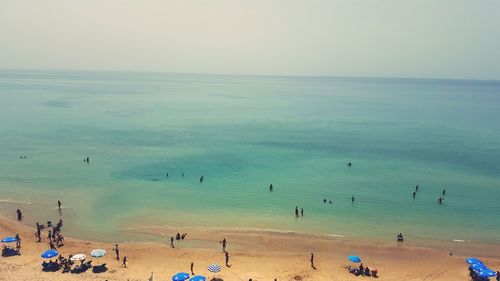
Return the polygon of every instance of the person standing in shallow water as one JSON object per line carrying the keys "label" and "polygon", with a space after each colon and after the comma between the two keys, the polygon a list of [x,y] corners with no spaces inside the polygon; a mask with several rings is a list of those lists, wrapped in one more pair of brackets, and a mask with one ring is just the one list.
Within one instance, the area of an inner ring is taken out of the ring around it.
{"label": "person standing in shallow water", "polygon": [[443,196],[446,195],[446,191],[447,190],[443,189],[442,194]]}
{"label": "person standing in shallow water", "polygon": [[352,203],[353,202],[355,201],[355,197],[353,195],[351,198]]}
{"label": "person standing in shallow water", "polygon": [[304,214],[304,210],[305,209],[301,208],[301,215],[303,218]]}
{"label": "person standing in shallow water", "polygon": [[296,205],[295,210],[295,214],[297,218],[299,215],[298,207]]}
{"label": "person standing in shallow water", "polygon": [[18,221],[21,221],[22,219],[22,213],[20,209],[17,209],[16,213],[17,211],[17,217]]}
{"label": "person standing in shallow water", "polygon": [[172,236],[170,240],[170,242],[171,248],[175,248],[174,243],[174,237]]}
{"label": "person standing in shallow water", "polygon": [[416,196],[416,192],[413,192],[413,198],[417,197]]}
{"label": "person standing in shallow water", "polygon": [[61,205],[62,205],[60,200],[58,200],[58,209],[61,210]]}
{"label": "person standing in shallow water", "polygon": [[201,176],[199,180],[200,180],[200,183],[202,183],[204,179],[204,176]]}
{"label": "person standing in shallow water", "polygon": [[418,183],[415,188],[415,191],[418,192],[419,188],[419,187]]}
{"label": "person standing in shallow water", "polygon": [[443,199],[441,196],[438,200],[439,205],[440,204],[443,204]]}
{"label": "person standing in shallow water", "polygon": [[273,184],[270,184],[269,189],[270,192],[274,191],[273,190]]}

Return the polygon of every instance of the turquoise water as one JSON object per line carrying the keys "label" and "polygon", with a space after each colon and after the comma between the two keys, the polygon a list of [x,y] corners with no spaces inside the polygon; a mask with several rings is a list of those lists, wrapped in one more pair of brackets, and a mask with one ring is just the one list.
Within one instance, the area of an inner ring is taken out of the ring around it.
{"label": "turquoise water", "polygon": [[[420,239],[459,239],[500,244],[500,82],[393,79],[322,78],[189,75],[115,72],[53,72],[0,70],[0,214],[15,218],[15,208],[24,209],[27,223],[58,219],[56,203],[59,198],[63,203],[63,218],[71,235],[102,240],[141,239],[123,230],[131,227],[158,225],[177,225],[264,229],[329,234],[385,240],[392,239],[399,231]],[[305,208],[305,217],[296,220],[293,213],[295,206]],[[437,205],[437,199],[445,186],[447,194],[443,205]],[[411,198],[416,183],[421,186],[416,199]],[[84,156],[90,156],[90,165],[83,162]],[[334,202],[330,205],[322,202],[324,197]],[[269,183],[274,184],[274,192],[268,192]],[[201,185],[198,179],[202,174],[206,179]],[[356,195],[356,202],[352,205],[350,198]]]}

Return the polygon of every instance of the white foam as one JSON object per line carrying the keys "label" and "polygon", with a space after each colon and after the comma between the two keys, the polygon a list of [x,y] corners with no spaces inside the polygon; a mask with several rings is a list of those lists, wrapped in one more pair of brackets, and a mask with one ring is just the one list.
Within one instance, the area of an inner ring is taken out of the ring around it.
{"label": "white foam", "polygon": [[451,240],[454,242],[461,243],[465,243],[472,242],[470,240],[466,240],[456,239]]}
{"label": "white foam", "polygon": [[5,199],[0,199],[0,202],[10,203],[14,203],[23,204],[30,205],[33,203],[26,201],[20,201]]}

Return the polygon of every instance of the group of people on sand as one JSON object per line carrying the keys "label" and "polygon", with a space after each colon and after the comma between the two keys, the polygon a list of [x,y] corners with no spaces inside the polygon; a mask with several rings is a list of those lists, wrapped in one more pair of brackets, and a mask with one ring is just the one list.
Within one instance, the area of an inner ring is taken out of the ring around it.
{"label": "group of people on sand", "polygon": [[378,271],[376,270],[370,270],[368,266],[364,267],[362,262],[359,266],[360,267],[350,266],[346,267],[348,271],[356,276],[366,276],[378,278]]}
{"label": "group of people on sand", "polygon": [[21,239],[18,233],[15,237],[16,241],[16,245],[15,249],[11,248],[11,247],[6,245],[2,245],[2,253],[1,251],[2,256],[8,256],[21,255]]}
{"label": "group of people on sand", "polygon": [[63,224],[63,222],[61,218],[58,223],[54,226],[53,226],[51,221],[47,221],[47,226],[42,225],[37,222],[36,224],[36,228],[35,237],[37,238],[37,242],[41,242],[42,238],[42,237],[41,233],[43,229],[48,228],[48,232],[47,239],[49,241],[49,245],[50,249],[56,249],[56,247],[60,247],[64,245],[64,237],[61,232],[61,231]]}
{"label": "group of people on sand", "polygon": [[[71,259],[72,255],[66,258],[60,254],[54,261],[50,260],[49,262],[43,261],[42,264],[42,271],[58,271],[62,267],[62,273],[79,273],[84,272],[89,269],[93,267],[92,265],[92,261],[85,262],[84,260],[81,260],[79,264],[74,267],[72,266],[76,263]],[[99,267],[105,267],[105,264],[104,264]]]}

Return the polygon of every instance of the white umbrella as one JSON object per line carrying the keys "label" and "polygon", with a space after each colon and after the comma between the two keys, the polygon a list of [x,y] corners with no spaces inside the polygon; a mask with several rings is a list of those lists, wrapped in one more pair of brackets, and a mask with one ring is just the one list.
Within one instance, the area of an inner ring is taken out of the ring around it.
{"label": "white umbrella", "polygon": [[82,254],[77,254],[73,255],[70,259],[70,260],[75,261],[82,261],[86,259],[86,255]]}

